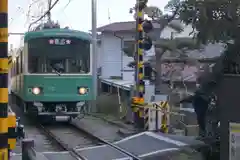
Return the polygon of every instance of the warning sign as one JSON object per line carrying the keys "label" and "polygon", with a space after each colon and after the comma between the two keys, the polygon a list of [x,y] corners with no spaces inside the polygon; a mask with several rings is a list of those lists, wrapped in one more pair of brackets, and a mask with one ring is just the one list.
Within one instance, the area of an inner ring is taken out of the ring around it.
{"label": "warning sign", "polygon": [[230,123],[229,126],[229,160],[240,160],[240,123]]}

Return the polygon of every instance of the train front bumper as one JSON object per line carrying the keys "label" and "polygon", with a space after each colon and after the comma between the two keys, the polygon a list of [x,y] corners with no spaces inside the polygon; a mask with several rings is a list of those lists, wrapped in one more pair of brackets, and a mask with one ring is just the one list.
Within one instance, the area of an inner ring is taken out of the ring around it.
{"label": "train front bumper", "polygon": [[77,102],[74,104],[74,108],[73,106],[69,107],[67,104],[61,103],[62,104],[56,103],[52,103],[51,108],[51,110],[48,110],[45,105],[44,103],[38,102],[34,102],[33,105],[37,108],[38,112],[38,115],[43,116],[56,116],[60,117],[65,116],[72,117],[76,117],[85,110],[85,102]]}

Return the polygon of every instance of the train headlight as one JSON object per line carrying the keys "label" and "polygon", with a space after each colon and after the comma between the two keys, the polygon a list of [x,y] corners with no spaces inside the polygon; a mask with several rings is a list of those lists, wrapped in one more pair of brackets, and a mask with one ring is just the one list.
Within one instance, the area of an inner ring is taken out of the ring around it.
{"label": "train headlight", "polygon": [[32,93],[36,95],[40,94],[41,90],[39,89],[41,88],[35,87],[32,89]]}
{"label": "train headlight", "polygon": [[88,92],[87,88],[83,87],[79,87],[78,89],[78,93],[81,95],[83,95],[87,93]]}

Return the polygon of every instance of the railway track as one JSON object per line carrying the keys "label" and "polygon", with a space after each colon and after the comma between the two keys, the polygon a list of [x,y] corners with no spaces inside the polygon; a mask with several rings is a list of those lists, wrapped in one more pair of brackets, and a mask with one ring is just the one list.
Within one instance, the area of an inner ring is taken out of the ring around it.
{"label": "railway track", "polygon": [[[83,147],[87,147],[95,145],[99,145],[104,144],[116,149],[117,150],[126,154],[131,157],[135,160],[140,160],[140,158],[117,146],[91,134],[84,131],[72,125],[68,124],[67,127],[51,126],[46,126],[39,124],[39,127],[56,143],[65,151],[68,151],[71,155],[77,159],[86,159],[80,155],[76,150]],[[65,139],[60,135],[64,134],[66,135],[64,136],[69,138]]]}
{"label": "railway track", "polygon": [[100,141],[88,134],[75,127],[74,126],[69,124],[67,125],[60,124],[52,126],[50,125],[46,125],[38,124],[38,128],[42,130],[48,137],[53,143],[58,144],[59,147],[64,151],[68,151],[71,155],[77,159],[84,159],[77,151],[77,149],[101,144]]}
{"label": "railway track", "polygon": [[[21,117],[21,121],[25,126],[24,128],[26,132],[27,138],[32,138],[36,142],[35,144],[35,148],[37,152],[51,152],[68,151],[71,155],[77,159],[86,159],[80,155],[77,151],[77,149],[85,147],[93,146],[103,144],[107,145],[120,151],[131,157],[135,160],[140,160],[140,158],[117,146],[97,137],[78,128],[70,124],[47,125],[43,125],[38,123],[34,123],[32,122],[25,116],[22,113],[16,105],[15,106],[14,104],[12,108],[17,115],[17,116]],[[21,149],[22,148],[18,147],[18,151],[17,153],[21,153]],[[16,153],[14,150],[13,153]],[[43,137],[41,138],[38,137]]]}
{"label": "railway track", "polygon": [[82,131],[76,127],[70,124],[66,124],[48,125],[44,125],[40,124],[38,125],[39,129],[40,129],[45,132],[45,133],[49,138],[50,139],[56,143],[64,150],[66,150],[66,148],[72,148],[77,149],[85,147],[93,146],[101,144],[101,143],[90,135]]}

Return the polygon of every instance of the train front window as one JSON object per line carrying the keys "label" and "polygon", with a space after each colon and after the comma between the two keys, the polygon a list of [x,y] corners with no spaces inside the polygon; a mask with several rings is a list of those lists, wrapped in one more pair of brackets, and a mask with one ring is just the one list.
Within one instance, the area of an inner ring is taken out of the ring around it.
{"label": "train front window", "polygon": [[61,73],[78,73],[85,74],[89,73],[90,69],[90,43],[91,42],[75,38],[52,38],[41,38],[33,39],[28,42],[28,73],[54,73],[55,71],[52,66],[57,66],[61,68],[63,72]]}

